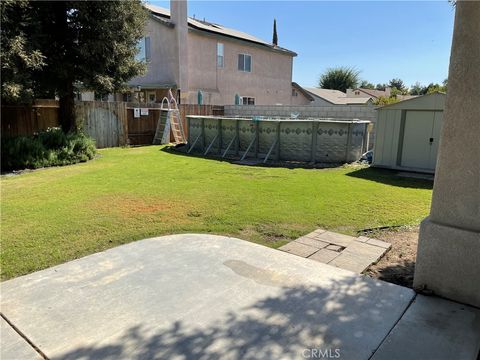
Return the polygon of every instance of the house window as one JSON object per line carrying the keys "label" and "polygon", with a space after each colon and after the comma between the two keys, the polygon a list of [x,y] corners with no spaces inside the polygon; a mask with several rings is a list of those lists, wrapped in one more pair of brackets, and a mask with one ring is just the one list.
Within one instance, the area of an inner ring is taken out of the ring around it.
{"label": "house window", "polygon": [[137,45],[138,51],[135,57],[136,60],[139,61],[145,62],[149,62],[151,57],[150,44],[150,37],[144,37],[139,40],[139,41]]}
{"label": "house window", "polygon": [[244,54],[239,54],[238,57],[238,70],[240,71],[247,72],[251,72],[252,61],[251,56],[252,55]]}
{"label": "house window", "polygon": [[217,67],[222,68],[224,67],[224,44],[222,43],[217,43]]}
{"label": "house window", "polygon": [[255,105],[255,98],[251,97],[243,97],[241,98],[242,100],[242,104],[245,105]]}
{"label": "house window", "polygon": [[123,96],[123,101],[126,102],[132,102],[133,98],[132,93],[130,92],[126,93],[124,93]]}
{"label": "house window", "polygon": [[108,102],[109,100],[109,94],[102,94],[95,92],[94,95],[94,100],[97,101],[101,101]]}
{"label": "house window", "polygon": [[360,91],[355,91],[355,95],[360,95]]}
{"label": "house window", "polygon": [[292,97],[297,97],[298,96],[298,92],[294,89],[292,89]]}
{"label": "house window", "polygon": [[147,99],[149,103],[155,103],[156,101],[156,95],[155,91],[149,91],[147,94]]}

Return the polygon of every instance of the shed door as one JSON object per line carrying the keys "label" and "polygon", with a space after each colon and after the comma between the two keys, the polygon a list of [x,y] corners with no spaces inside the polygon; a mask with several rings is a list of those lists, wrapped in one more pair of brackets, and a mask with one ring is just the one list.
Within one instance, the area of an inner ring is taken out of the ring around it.
{"label": "shed door", "polygon": [[401,164],[403,167],[407,167],[423,169],[429,169],[431,165],[430,156],[432,146],[430,142],[432,135],[434,120],[434,112],[430,111],[407,111],[406,114],[402,151]]}
{"label": "shed door", "polygon": [[434,112],[434,120],[432,134],[432,139],[430,155],[429,164],[428,169],[434,170],[436,166],[436,162],[438,153],[438,148],[441,130],[443,122],[443,111]]}

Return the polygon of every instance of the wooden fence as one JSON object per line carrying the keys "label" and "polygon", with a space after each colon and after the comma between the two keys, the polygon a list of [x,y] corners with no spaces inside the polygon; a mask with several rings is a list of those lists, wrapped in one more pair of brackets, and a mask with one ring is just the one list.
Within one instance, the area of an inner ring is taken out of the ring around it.
{"label": "wooden fence", "polygon": [[[98,148],[122,146],[127,145],[143,145],[152,144],[159,119],[163,119],[162,131],[166,117],[166,112],[160,110],[161,104],[155,103],[151,104],[137,103],[90,101],[79,101],[75,103],[78,125],[84,129],[86,133],[95,139]],[[37,100],[31,105],[2,105],[1,112],[1,123],[2,137],[25,135],[31,135],[41,130],[59,126],[59,106],[57,100]],[[223,115],[223,106],[180,104],[179,109],[186,132],[186,115]],[[135,108],[148,109],[148,115],[144,114],[136,118],[133,113]]]}
{"label": "wooden fence", "polygon": [[36,100],[31,106],[15,105],[2,105],[1,110],[1,125],[2,137],[5,136],[31,135],[40,130],[58,126],[58,102],[54,100]]}
{"label": "wooden fence", "polygon": [[[160,130],[163,131],[166,119],[166,112],[161,110],[161,103],[149,104],[127,103],[127,110],[128,132],[129,144],[134,145],[152,144],[159,119],[161,121]],[[205,105],[180,104],[179,109],[184,129],[187,133],[186,118],[187,115],[223,115],[223,106]],[[148,114],[141,115],[135,119],[134,115],[135,108],[138,108],[148,110]]]}

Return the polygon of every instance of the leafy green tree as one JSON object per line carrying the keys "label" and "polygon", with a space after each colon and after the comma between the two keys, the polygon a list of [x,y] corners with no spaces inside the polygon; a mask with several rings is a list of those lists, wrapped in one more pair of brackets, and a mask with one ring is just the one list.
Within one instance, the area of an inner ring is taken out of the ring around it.
{"label": "leafy green tree", "polygon": [[378,83],[375,87],[376,90],[379,90],[384,91],[388,86],[389,85],[385,84]]}
{"label": "leafy green tree", "polygon": [[402,80],[398,78],[394,78],[389,81],[389,87],[394,88],[395,88],[401,92],[403,92],[407,89],[406,88],[403,81]]}
{"label": "leafy green tree", "polygon": [[361,82],[359,87],[362,88],[367,89],[371,89],[371,90],[375,89],[375,85],[371,83],[366,80],[362,80],[362,82]]}
{"label": "leafy green tree", "polygon": [[1,51],[0,55],[1,67],[1,98],[3,102],[26,102],[34,96],[35,90],[35,84],[33,78],[33,73],[42,69],[45,64],[45,58],[39,49],[38,39],[39,27],[39,22],[32,12],[31,5],[28,1],[5,0],[0,2],[1,22]]}
{"label": "leafy green tree", "polygon": [[376,105],[386,105],[398,102],[401,101],[396,97],[398,96],[392,96],[388,97],[384,96],[380,96],[382,97],[377,98],[374,103]]}
{"label": "leafy green tree", "polygon": [[409,94],[412,95],[421,95],[423,91],[423,86],[417,81],[416,83],[412,85],[409,91]]}
{"label": "leafy green tree", "polygon": [[[137,45],[143,35],[147,14],[140,0],[118,1],[27,1],[25,22],[37,21],[36,27],[26,26],[23,31],[13,27],[7,30],[29,39],[35,37],[35,48],[38,48],[38,58],[42,58],[43,62],[41,69],[37,66],[32,73],[31,78],[34,84],[34,97],[47,97],[58,96],[60,107],[60,120],[62,129],[66,132],[76,129],[74,108],[75,86],[79,85],[84,88],[103,94],[121,90],[128,80],[144,72],[146,68],[144,63],[134,59],[138,51]],[[36,34],[30,34],[34,27]]]}
{"label": "leafy green tree", "polygon": [[324,89],[328,89],[339,90],[345,93],[347,89],[357,88],[359,82],[359,76],[360,72],[354,68],[350,67],[337,67],[328,69],[320,76],[319,83],[319,87]]}
{"label": "leafy green tree", "polygon": [[437,83],[431,83],[422,90],[423,94],[428,94],[436,92],[446,92],[446,86],[441,85]]}

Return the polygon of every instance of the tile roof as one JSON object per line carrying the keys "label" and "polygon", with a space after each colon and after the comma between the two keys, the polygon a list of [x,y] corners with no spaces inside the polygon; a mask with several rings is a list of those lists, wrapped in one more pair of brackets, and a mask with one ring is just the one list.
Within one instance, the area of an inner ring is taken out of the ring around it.
{"label": "tile roof", "polygon": [[305,88],[308,92],[329,102],[336,105],[361,104],[366,104],[372,97],[347,97],[346,94],[341,91],[337,90],[316,88],[307,87]]}
{"label": "tile roof", "polygon": [[[222,25],[208,22],[188,17],[188,24],[191,28],[216,34],[238,39],[258,44],[267,47],[271,50],[286,53],[296,57],[297,54],[290,50],[274,45],[249,34],[236,30],[225,27]],[[165,18],[170,18],[170,10],[150,4],[144,4],[145,7],[151,12],[154,17],[161,20],[165,20]]]}

